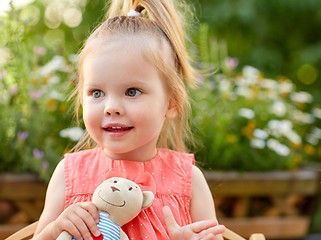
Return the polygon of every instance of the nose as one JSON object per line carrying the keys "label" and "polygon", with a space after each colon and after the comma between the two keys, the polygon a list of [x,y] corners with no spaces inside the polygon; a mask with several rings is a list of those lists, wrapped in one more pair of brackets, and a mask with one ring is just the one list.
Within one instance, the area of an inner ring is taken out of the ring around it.
{"label": "nose", "polygon": [[105,113],[105,115],[109,116],[116,115],[117,116],[118,115],[119,117],[120,113],[119,111],[111,110],[106,110]]}
{"label": "nose", "polygon": [[118,116],[122,115],[122,113],[121,104],[119,100],[113,98],[109,98],[106,103],[104,111],[104,114],[107,116]]}
{"label": "nose", "polygon": [[119,189],[113,186],[111,186],[111,188],[113,192],[117,191],[121,191]]}

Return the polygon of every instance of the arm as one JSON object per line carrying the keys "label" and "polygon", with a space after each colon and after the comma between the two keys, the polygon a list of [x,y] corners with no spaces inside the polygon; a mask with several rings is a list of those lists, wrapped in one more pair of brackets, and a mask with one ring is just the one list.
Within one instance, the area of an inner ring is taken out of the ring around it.
{"label": "arm", "polygon": [[78,239],[84,238],[89,240],[90,236],[88,229],[96,236],[99,236],[100,233],[96,224],[99,220],[98,211],[94,204],[89,202],[85,203],[78,203],[69,207],[64,211],[65,197],[65,188],[64,165],[64,159],[58,165],[53,174],[48,186],[46,197],[44,210],[41,216],[33,239],[38,240],[44,239],[49,240],[56,240],[63,230],[70,233]]}
{"label": "arm", "polygon": [[[193,166],[192,173],[192,196],[190,210],[192,221],[192,222],[196,222],[204,220],[212,219],[216,221],[217,222],[214,203],[212,195],[205,178],[203,174],[200,170],[200,169],[195,166]],[[219,240],[223,239],[221,235],[217,236],[216,236],[215,240]]]}
{"label": "arm", "polygon": [[55,225],[53,221],[57,219],[57,218],[64,209],[65,188],[64,175],[64,161],[61,161],[56,168],[49,183],[47,190],[45,204],[44,209],[38,223],[37,228],[35,232],[34,239],[48,239],[48,240],[57,238],[61,231],[54,226]]}
{"label": "arm", "polygon": [[163,214],[166,226],[171,240],[180,240],[184,239],[189,240],[199,239],[208,240],[223,240],[221,235],[225,230],[225,226],[219,225],[216,219],[214,204],[211,193],[209,189],[206,181],[201,171],[197,167],[193,166],[192,173],[192,196],[190,208],[190,212],[193,223],[185,226],[180,227],[176,222],[173,216],[169,207],[165,206],[163,209]]}

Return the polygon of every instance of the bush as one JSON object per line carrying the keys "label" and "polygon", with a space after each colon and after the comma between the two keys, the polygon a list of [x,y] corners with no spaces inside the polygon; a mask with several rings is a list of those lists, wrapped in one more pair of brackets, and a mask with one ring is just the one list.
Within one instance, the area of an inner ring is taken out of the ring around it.
{"label": "bush", "polygon": [[317,0],[308,0],[304,1],[298,0],[271,0],[267,1],[245,0],[199,0],[199,4],[195,4],[201,22],[205,22],[209,25],[210,31],[210,36],[214,36],[227,42],[229,49],[229,54],[238,58],[240,62],[240,66],[249,65],[253,66],[264,72],[266,76],[271,77],[282,75],[286,75],[301,89],[307,90],[313,94],[317,103],[321,104],[320,86],[321,88],[321,76],[320,72],[321,64],[321,49],[319,31],[321,24],[321,2]]}
{"label": "bush", "polygon": [[234,169],[241,171],[284,169],[294,169],[309,161],[320,161],[321,153],[321,107],[314,104],[312,95],[307,92],[300,91],[290,79],[283,77],[276,79],[265,78],[263,73],[251,66],[245,66],[240,73],[233,72],[239,61],[226,56],[226,45],[213,40],[207,43],[207,25],[203,25],[197,35],[200,52],[197,54],[201,56],[198,66],[202,71],[211,68],[216,70],[215,74],[210,74],[199,77],[199,87],[192,92],[193,100],[193,123],[198,142],[203,143],[196,148],[197,158],[206,168],[227,170]]}
{"label": "bush", "polygon": [[71,86],[74,80],[76,58],[72,55],[67,57],[62,54],[53,55],[46,48],[34,45],[33,39],[27,37],[31,26],[20,19],[20,12],[13,9],[8,16],[1,19],[2,26],[0,30],[3,62],[0,66],[0,110],[1,114],[0,123],[0,172],[33,172],[45,179],[49,179],[56,165],[71,144],[73,139],[77,141],[83,130],[77,128],[72,135],[64,130],[73,125],[73,115],[66,100]]}

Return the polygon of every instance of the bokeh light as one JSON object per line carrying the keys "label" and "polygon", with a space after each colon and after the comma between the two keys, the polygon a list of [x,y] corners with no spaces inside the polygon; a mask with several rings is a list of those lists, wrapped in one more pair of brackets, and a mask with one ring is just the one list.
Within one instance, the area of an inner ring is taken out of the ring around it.
{"label": "bokeh light", "polygon": [[[6,14],[10,9],[10,2],[12,1],[8,0],[1,0],[0,3],[0,15],[6,15]],[[35,1],[36,0],[15,0],[14,2],[14,6],[17,7],[21,7],[29,4]]]}
{"label": "bokeh light", "polygon": [[32,5],[30,5],[22,9],[21,14],[21,18],[30,25],[34,26],[35,25],[39,22],[40,18],[40,12],[39,8],[36,7]]}
{"label": "bokeh light", "polygon": [[58,42],[63,42],[65,39],[65,32],[60,29],[55,29],[51,30],[48,30],[45,34],[43,39],[45,44],[48,45],[56,44]]}
{"label": "bokeh light", "polygon": [[318,73],[318,69],[312,64],[304,64],[298,69],[297,74],[298,79],[303,83],[307,85],[313,84],[317,79],[319,74]]}
{"label": "bokeh light", "polygon": [[64,5],[60,3],[53,2],[52,4],[48,5],[45,11],[45,24],[50,28],[55,29],[53,28],[58,28],[62,22],[62,13],[64,9]]}
{"label": "bokeh light", "polygon": [[64,10],[63,15],[63,20],[66,25],[73,28],[73,27],[77,27],[81,22],[82,20],[82,13],[78,8],[72,7],[74,8],[68,8]]}
{"label": "bokeh light", "polygon": [[1,67],[6,64],[8,59],[10,58],[11,54],[10,50],[7,48],[0,48],[0,67]]}

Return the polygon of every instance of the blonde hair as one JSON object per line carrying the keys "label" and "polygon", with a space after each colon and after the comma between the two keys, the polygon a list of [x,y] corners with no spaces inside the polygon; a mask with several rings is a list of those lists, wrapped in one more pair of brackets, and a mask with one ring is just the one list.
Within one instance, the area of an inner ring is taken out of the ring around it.
{"label": "blonde hair", "polygon": [[[80,54],[79,75],[79,82],[76,91],[78,93],[76,101],[76,114],[77,116],[82,101],[83,75],[82,71],[85,57],[91,51],[95,51],[95,46],[99,43],[108,44],[108,42],[117,40],[120,37],[128,36],[133,38],[145,36],[144,41],[144,45],[140,47],[141,51],[148,59],[158,71],[169,90],[170,96],[177,113],[177,117],[172,120],[166,119],[160,135],[157,147],[168,148],[179,151],[187,151],[186,142],[192,143],[192,137],[188,122],[188,118],[190,111],[190,107],[186,88],[195,86],[195,69],[191,66],[190,61],[185,45],[185,24],[183,16],[171,0],[113,0],[107,13],[107,20],[102,23],[90,36],[85,43]],[[87,132],[74,149],[76,150],[93,147],[94,145]],[[165,61],[163,49],[169,46],[173,62]],[[130,17],[126,16],[131,9],[142,13],[145,17]],[[159,45],[155,49],[155,43]],[[181,4],[181,9],[185,6]]]}

